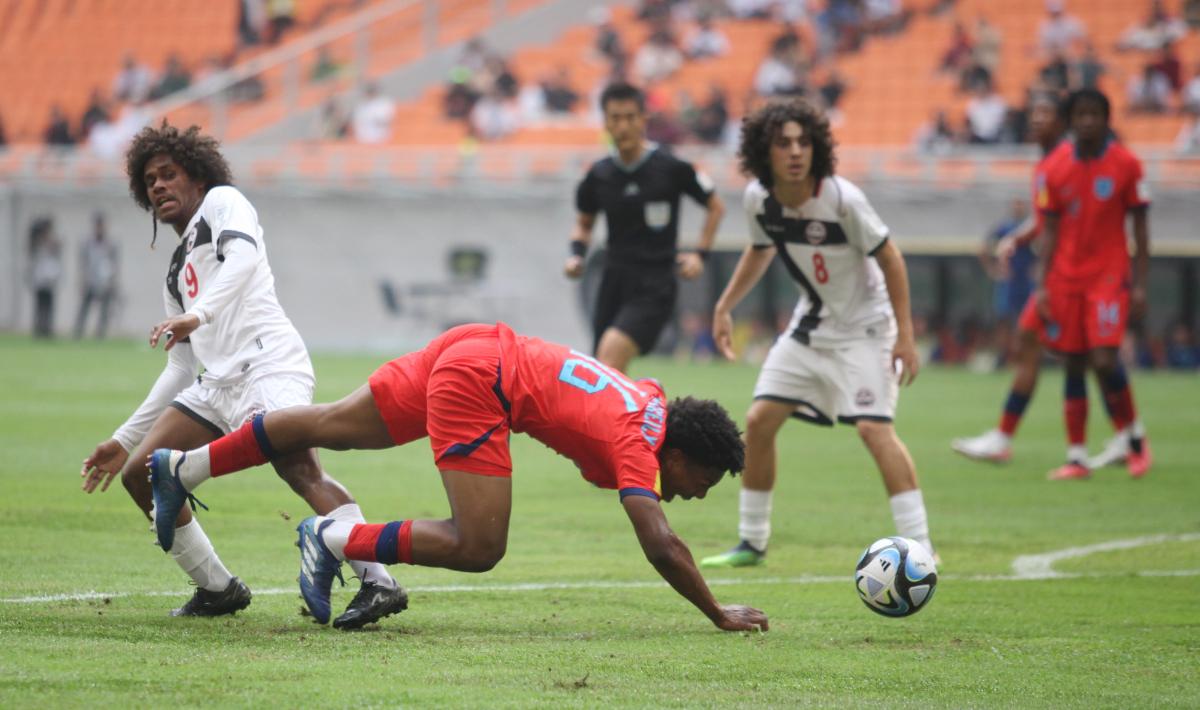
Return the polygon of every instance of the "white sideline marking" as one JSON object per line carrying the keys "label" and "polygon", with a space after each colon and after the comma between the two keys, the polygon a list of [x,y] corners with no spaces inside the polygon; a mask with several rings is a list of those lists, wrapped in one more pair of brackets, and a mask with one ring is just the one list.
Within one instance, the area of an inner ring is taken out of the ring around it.
{"label": "white sideline marking", "polygon": [[[411,593],[513,592],[530,591],[669,588],[664,581],[598,581],[460,585],[438,585],[405,587]],[[92,591],[82,593],[0,598],[0,603],[13,604],[27,604],[139,597],[186,596],[187,588],[166,591],[128,592],[114,592],[108,593]],[[852,575],[840,576],[815,576],[756,578],[719,578],[706,580],[709,586],[798,585],[839,583],[853,585]],[[941,580],[957,582],[989,582],[1006,581],[1017,582],[1047,579],[1053,580],[1107,577],[1112,575],[1101,573],[1052,573],[1044,576],[1012,575],[974,575],[968,576],[942,575]],[[1200,576],[1200,569],[1138,571],[1128,576],[1141,577],[1187,577]],[[253,591],[255,596],[299,595],[299,587],[258,589]]]}
{"label": "white sideline marking", "polygon": [[1095,553],[1128,549],[1168,542],[1186,542],[1200,540],[1200,533],[1188,533],[1186,534],[1166,534],[1108,541],[1086,546],[1072,547],[1041,554],[1019,556],[1013,562],[1012,566],[1015,577],[1023,579],[1048,579],[1071,576],[1054,570],[1052,565],[1062,560],[1086,556]]}

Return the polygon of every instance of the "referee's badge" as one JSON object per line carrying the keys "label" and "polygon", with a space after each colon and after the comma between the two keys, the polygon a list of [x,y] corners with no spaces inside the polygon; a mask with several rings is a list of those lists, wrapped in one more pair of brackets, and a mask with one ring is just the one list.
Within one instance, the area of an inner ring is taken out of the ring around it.
{"label": "referee's badge", "polygon": [[671,212],[671,206],[669,202],[663,201],[658,201],[654,202],[646,202],[644,209],[645,222],[649,228],[660,230],[668,226],[670,222]]}
{"label": "referee's badge", "polygon": [[818,245],[824,242],[827,236],[827,231],[825,226],[822,222],[814,220],[808,223],[805,229],[805,236],[809,243],[814,245]]}

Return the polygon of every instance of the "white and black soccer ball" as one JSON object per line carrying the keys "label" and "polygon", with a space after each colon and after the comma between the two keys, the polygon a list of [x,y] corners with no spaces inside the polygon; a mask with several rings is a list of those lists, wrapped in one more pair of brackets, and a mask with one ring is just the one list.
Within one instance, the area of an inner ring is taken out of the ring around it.
{"label": "white and black soccer ball", "polygon": [[901,537],[890,537],[877,540],[866,549],[856,565],[855,583],[859,596],[867,607],[879,614],[891,617],[904,617],[915,613],[927,605],[935,590],[938,577],[935,563],[931,554],[923,545],[912,539]]}

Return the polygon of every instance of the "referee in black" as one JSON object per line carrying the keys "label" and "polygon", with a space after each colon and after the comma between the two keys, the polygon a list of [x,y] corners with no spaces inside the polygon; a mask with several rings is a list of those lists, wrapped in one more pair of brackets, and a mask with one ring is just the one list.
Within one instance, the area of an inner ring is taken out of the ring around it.
{"label": "referee in black", "polygon": [[[673,314],[677,295],[676,264],[682,277],[693,280],[701,275],[725,208],[710,179],[691,165],[645,141],[645,100],[641,90],[627,83],[613,83],[603,91],[600,101],[606,127],[615,147],[615,153],[593,164],[576,191],[577,222],[570,239],[571,254],[565,263],[565,273],[573,279],[581,276],[597,212],[605,212],[608,230],[608,252],[593,318],[595,358],[624,373],[633,357],[650,351]],[[696,250],[677,252],[680,199],[684,193],[706,208],[707,214]]]}

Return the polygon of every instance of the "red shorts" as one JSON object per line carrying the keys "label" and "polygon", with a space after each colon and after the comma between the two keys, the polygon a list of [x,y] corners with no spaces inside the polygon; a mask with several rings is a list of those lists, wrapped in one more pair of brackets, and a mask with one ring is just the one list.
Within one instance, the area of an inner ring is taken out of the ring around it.
{"label": "red shorts", "polygon": [[469,325],[451,329],[421,350],[386,363],[368,378],[371,392],[391,436],[398,446],[429,435],[436,465],[440,469],[503,477],[510,477],[512,468],[509,448],[510,422],[508,401],[501,383],[501,349],[496,326]]}
{"label": "red shorts", "polygon": [[1050,284],[1047,289],[1050,320],[1044,320],[1036,310],[1036,297],[1030,298],[1022,312],[1019,324],[1021,328],[1036,331],[1045,346],[1063,353],[1083,353],[1096,348],[1118,348],[1125,335],[1129,305],[1129,290],[1125,277],[1107,274],[1081,286]]}

